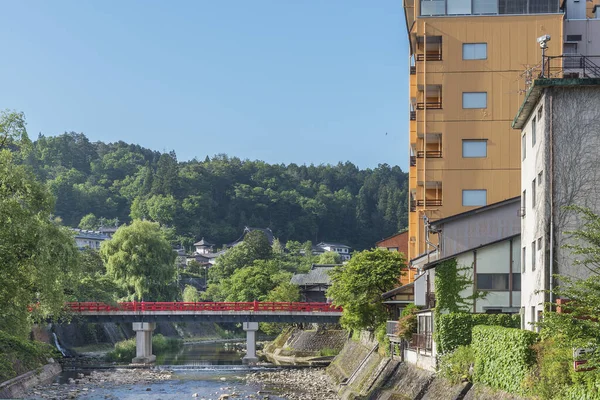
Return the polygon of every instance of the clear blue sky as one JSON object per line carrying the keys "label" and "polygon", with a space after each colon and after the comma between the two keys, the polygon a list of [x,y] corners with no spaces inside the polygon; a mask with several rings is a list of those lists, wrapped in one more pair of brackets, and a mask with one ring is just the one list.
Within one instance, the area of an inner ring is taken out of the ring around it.
{"label": "clear blue sky", "polygon": [[6,1],[2,1],[0,84],[0,107],[25,111],[30,135],[55,135],[68,131],[84,132],[92,141],[127,141],[162,151],[174,149],[181,160],[221,153],[275,163],[335,163],[348,160],[364,168],[386,163],[407,169],[408,91],[408,46],[402,6],[399,0],[282,0],[108,1],[76,0]]}

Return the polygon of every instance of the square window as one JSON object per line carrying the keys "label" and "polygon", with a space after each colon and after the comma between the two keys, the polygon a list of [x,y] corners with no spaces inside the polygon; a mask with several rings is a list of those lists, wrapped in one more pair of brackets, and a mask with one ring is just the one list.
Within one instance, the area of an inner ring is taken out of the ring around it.
{"label": "square window", "polygon": [[487,190],[462,190],[462,206],[483,206],[487,204]]}
{"label": "square window", "polygon": [[487,43],[463,43],[463,60],[482,60],[487,59]]}
{"label": "square window", "polygon": [[462,154],[463,158],[485,158],[487,155],[487,140],[462,140]]}
{"label": "square window", "polygon": [[483,109],[487,108],[487,92],[463,92],[463,109]]}

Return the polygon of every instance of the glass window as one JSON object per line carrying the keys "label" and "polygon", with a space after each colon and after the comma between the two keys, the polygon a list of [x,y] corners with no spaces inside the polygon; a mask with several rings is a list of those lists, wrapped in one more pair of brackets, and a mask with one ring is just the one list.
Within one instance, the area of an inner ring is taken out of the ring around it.
{"label": "glass window", "polygon": [[487,43],[463,43],[463,60],[482,60],[487,58]]}
{"label": "glass window", "polygon": [[487,156],[487,140],[462,140],[462,156],[465,158],[483,158]]}
{"label": "glass window", "polygon": [[542,182],[543,171],[541,171],[538,173],[537,182],[538,186],[540,186]]}
{"label": "glass window", "polygon": [[527,206],[526,199],[526,191],[525,189],[522,193],[521,206],[524,212]]}
{"label": "glass window", "polygon": [[482,109],[487,108],[487,92],[463,92],[463,109]]}
{"label": "glass window", "polygon": [[467,15],[471,14],[471,0],[447,0],[447,15]]}
{"label": "glass window", "polygon": [[534,240],[531,244],[531,252],[532,266],[532,270],[533,272],[536,268],[536,241]]}
{"label": "glass window", "polygon": [[522,258],[521,267],[522,273],[524,273],[526,269],[525,270],[526,260],[526,247],[523,247],[522,250]]}
{"label": "glass window", "polygon": [[531,133],[532,137],[531,142],[532,140],[532,147],[535,146],[536,142],[536,118],[535,115],[532,119],[532,129]]}
{"label": "glass window", "polygon": [[387,249],[390,251],[394,252],[398,252],[398,247],[388,247]]}
{"label": "glass window", "polygon": [[462,206],[483,206],[487,204],[487,190],[462,190]]}
{"label": "glass window", "polygon": [[484,273],[482,274],[477,274],[477,290],[509,290],[509,273]]}
{"label": "glass window", "polygon": [[473,14],[498,14],[498,0],[473,0]]}
{"label": "glass window", "polygon": [[543,114],[543,105],[541,105],[538,110],[537,113],[537,118],[539,122],[542,118]]}
{"label": "glass window", "polygon": [[540,238],[542,237],[538,238],[537,243],[537,249],[538,251],[541,250],[542,246],[542,238]]}
{"label": "glass window", "polygon": [[517,273],[513,273],[513,285],[512,287],[513,291],[520,291],[521,289],[521,274]]}
{"label": "glass window", "polygon": [[522,136],[522,160],[525,160],[526,156],[526,136],[525,132]]}
{"label": "glass window", "polygon": [[536,203],[536,180],[534,177],[534,180],[532,182],[532,207],[535,207]]}

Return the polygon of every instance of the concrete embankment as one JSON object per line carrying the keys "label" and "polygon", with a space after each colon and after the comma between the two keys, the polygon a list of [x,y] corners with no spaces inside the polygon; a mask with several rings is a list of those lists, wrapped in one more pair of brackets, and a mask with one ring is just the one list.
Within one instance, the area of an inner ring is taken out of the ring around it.
{"label": "concrete embankment", "polygon": [[357,399],[382,400],[521,400],[521,398],[499,391],[495,391],[485,387],[463,383],[455,385],[431,372],[418,368],[411,364],[403,363],[398,359],[392,359],[380,353],[378,344],[369,334],[363,333],[359,339],[348,339],[342,350],[326,370],[337,386],[339,398],[346,400]]}
{"label": "concrete embankment", "polygon": [[322,329],[304,330],[296,328],[292,328],[282,334],[272,342],[265,345],[263,353],[271,362],[281,365],[327,365],[333,359],[333,355],[339,353],[344,346],[347,338],[347,332],[343,330],[338,330],[332,329],[326,330]]}
{"label": "concrete embankment", "polygon": [[62,371],[61,365],[53,361],[36,370],[31,371],[4,382],[0,383],[0,398],[6,399],[9,398],[18,398],[23,397],[26,391],[35,386],[41,385],[49,382]]}

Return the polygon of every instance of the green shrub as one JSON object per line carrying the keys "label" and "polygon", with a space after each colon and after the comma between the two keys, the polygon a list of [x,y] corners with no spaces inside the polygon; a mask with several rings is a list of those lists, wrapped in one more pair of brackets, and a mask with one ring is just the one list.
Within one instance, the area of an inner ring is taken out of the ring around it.
{"label": "green shrub", "polygon": [[445,378],[454,384],[457,384],[464,381],[472,381],[472,370],[475,360],[475,355],[473,349],[469,346],[460,346],[451,353],[446,354],[440,357],[439,369],[438,371],[439,375]]}
{"label": "green shrub", "polygon": [[400,337],[409,340],[411,339],[413,334],[416,333],[418,324],[417,323],[417,317],[415,313],[420,309],[413,304],[409,304],[406,308],[403,309],[398,322],[398,326],[396,334]]}
{"label": "green shrub", "polygon": [[460,346],[467,346],[471,344],[472,338],[471,332],[473,327],[477,325],[494,325],[517,329],[520,325],[520,318],[518,314],[513,315],[503,314],[481,314],[459,313],[445,314],[437,315],[435,319],[435,325],[434,334],[438,353],[443,354],[450,353]]}
{"label": "green shrub", "polygon": [[[127,340],[118,342],[114,345],[114,350],[106,354],[106,358],[108,361],[123,362],[130,362],[135,357],[136,351],[136,341],[134,337]],[[184,345],[181,339],[166,337],[160,334],[153,335],[152,339],[153,355],[159,355],[167,351],[174,350]]]}
{"label": "green shrub", "polygon": [[536,343],[538,339],[537,333],[519,329],[494,326],[475,326],[472,330],[472,345],[475,355],[475,360],[473,378],[474,382],[480,383],[516,394],[525,394],[524,382],[536,360],[532,345]]}
{"label": "green shrub", "polygon": [[569,386],[573,384],[572,377],[574,373],[573,366],[573,357],[571,349],[559,346],[554,338],[550,338],[536,344],[532,347],[536,355],[536,364],[531,373],[527,381],[527,385],[530,393],[541,399],[553,399],[557,398],[558,394],[564,392]]}
{"label": "green shrub", "polygon": [[54,348],[46,343],[24,339],[10,335],[5,332],[0,331],[0,382],[7,380],[24,373],[42,366],[46,364],[48,358],[59,358],[62,356]]}

